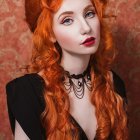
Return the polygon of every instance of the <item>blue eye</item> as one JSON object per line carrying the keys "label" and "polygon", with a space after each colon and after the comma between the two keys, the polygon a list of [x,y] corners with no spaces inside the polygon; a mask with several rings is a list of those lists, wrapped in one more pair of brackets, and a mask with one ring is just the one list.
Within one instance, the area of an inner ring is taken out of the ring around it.
{"label": "blue eye", "polygon": [[67,25],[68,25],[72,24],[73,20],[69,18],[65,18],[62,22],[62,24]]}
{"label": "blue eye", "polygon": [[93,18],[95,16],[95,12],[93,11],[88,11],[85,16],[85,17],[89,18]]}

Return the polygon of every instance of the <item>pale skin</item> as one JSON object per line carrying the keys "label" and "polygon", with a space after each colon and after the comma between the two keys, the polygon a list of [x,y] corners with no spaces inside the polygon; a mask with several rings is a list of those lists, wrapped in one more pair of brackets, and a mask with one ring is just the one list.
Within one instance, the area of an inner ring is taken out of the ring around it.
{"label": "pale skin", "polygon": [[[100,23],[97,14],[95,13],[95,9],[90,0],[77,0],[64,0],[59,10],[54,14],[53,23],[53,29],[55,37],[53,40],[58,42],[62,49],[63,57],[62,55],[61,65],[64,69],[68,71],[72,74],[77,74],[81,73],[87,68],[88,64],[91,54],[95,54],[97,50],[99,45],[100,39]],[[90,92],[85,86],[85,93],[83,98],[81,99],[76,98],[73,92],[72,91],[69,95],[70,103],[70,113],[75,119],[79,124],[86,134],[89,140],[93,140],[96,134],[97,127],[97,121],[95,113],[95,107],[91,104],[90,99]],[[15,140],[25,140],[29,139],[28,137],[22,129],[19,123],[16,120],[15,135]],[[91,47],[86,47],[80,44],[85,40],[85,39],[92,36],[96,38],[95,44],[90,46]],[[42,71],[38,74],[42,75]],[[70,11],[66,13],[65,14],[66,11]]]}
{"label": "pale skin", "polygon": [[15,132],[14,139],[17,140],[29,140],[28,136],[26,134],[16,119],[15,124]]}
{"label": "pale skin", "polygon": [[[95,14],[95,9],[92,4],[90,0],[83,0],[81,3],[81,0],[64,0],[60,8],[54,16],[53,23],[53,29],[55,36],[55,38],[60,45],[62,49],[62,53],[63,53],[61,64],[64,69],[68,71],[72,74],[77,74],[81,73],[87,68],[88,64],[91,54],[94,54],[97,50],[99,45],[100,37],[100,25],[99,20],[97,14]],[[86,134],[89,140],[93,140],[95,136],[97,127],[97,120],[95,114],[95,107],[91,104],[89,96],[90,95],[90,91],[85,87],[85,93],[83,98],[79,100],[79,99],[75,97],[73,91],[69,94],[70,104],[70,114],[72,115],[82,128]],[[80,44],[87,38],[93,36],[97,39],[96,40],[95,44],[90,46],[90,48]]]}

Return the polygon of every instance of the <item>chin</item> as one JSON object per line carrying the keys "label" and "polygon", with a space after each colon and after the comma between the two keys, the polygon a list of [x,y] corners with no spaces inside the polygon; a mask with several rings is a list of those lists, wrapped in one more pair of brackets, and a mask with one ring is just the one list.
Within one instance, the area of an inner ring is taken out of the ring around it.
{"label": "chin", "polygon": [[96,46],[89,48],[86,52],[86,49],[84,53],[93,54],[97,52],[98,48],[99,47],[94,47]]}

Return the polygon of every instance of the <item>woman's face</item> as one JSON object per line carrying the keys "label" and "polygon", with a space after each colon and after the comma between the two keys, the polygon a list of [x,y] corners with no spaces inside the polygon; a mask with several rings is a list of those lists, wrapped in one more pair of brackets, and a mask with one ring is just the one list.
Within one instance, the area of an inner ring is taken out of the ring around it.
{"label": "woman's face", "polygon": [[53,19],[53,30],[55,37],[56,41],[58,42],[62,49],[62,52],[66,51],[67,52],[73,54],[92,54],[96,52],[98,48],[100,40],[100,23],[97,15],[95,11],[95,9],[90,0],[63,0],[62,4],[58,11],[54,14]]}

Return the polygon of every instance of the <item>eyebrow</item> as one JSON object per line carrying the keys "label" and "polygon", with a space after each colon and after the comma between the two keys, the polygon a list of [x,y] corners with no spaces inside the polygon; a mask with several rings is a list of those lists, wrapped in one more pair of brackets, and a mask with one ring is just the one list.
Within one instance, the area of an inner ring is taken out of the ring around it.
{"label": "eyebrow", "polygon": [[[75,13],[72,11],[64,11],[66,12],[62,12],[59,16],[58,19],[63,15],[68,14],[69,15]],[[95,8],[94,7],[93,5],[89,5],[85,7],[84,10],[85,11],[91,7]]]}

